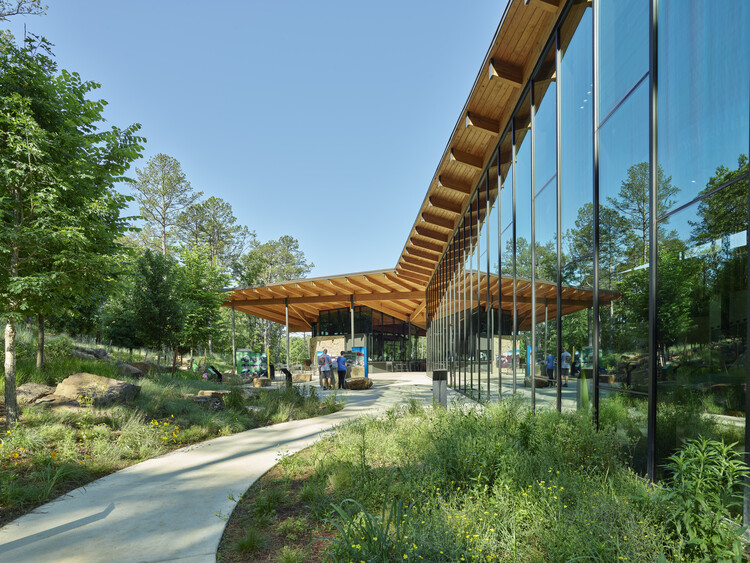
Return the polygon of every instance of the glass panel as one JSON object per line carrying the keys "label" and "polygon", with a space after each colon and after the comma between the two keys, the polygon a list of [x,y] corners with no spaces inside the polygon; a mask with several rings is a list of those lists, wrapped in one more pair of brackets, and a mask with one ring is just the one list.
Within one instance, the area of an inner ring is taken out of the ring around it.
{"label": "glass panel", "polygon": [[499,351],[500,357],[497,362],[501,374],[501,378],[505,385],[499,392],[515,393],[515,382],[514,375],[515,356],[512,352],[516,347],[514,341],[514,334],[512,326],[513,318],[513,298],[512,281],[514,273],[513,236],[513,217],[514,199],[513,180],[514,174],[513,157],[512,132],[508,132],[501,142],[499,150],[500,172],[500,232],[498,242],[498,247],[501,254],[498,274],[503,282],[499,288],[500,312],[500,331],[501,335]]}
{"label": "glass panel", "polygon": [[[635,442],[634,469],[645,471],[645,454],[647,395],[644,388],[633,384],[634,380],[645,381],[648,373],[648,289],[643,293],[643,280],[648,278],[648,91],[647,84],[642,84],[600,129],[599,226],[600,371],[598,375],[602,403],[612,397],[601,409],[600,420],[602,424],[613,424],[630,433]],[[584,366],[592,364],[591,351],[585,348],[581,351]]]}
{"label": "glass panel", "polygon": [[[747,271],[748,183],[746,177],[682,211],[659,224],[658,271],[658,347],[658,393],[656,449],[656,465],[659,469],[666,458],[687,439],[701,435],[722,439],[727,443],[744,443],[747,330]],[[746,159],[744,165],[736,171],[719,170],[709,181],[706,192],[747,170]],[[632,385],[642,385],[637,379]]]}
{"label": "glass panel", "polygon": [[750,3],[744,0],[724,0],[720,2],[689,2],[662,0],[659,4],[659,97],[658,101],[659,161],[659,214],[692,201],[704,187],[720,166],[727,170],[736,169],[739,157],[748,151],[750,60],[750,42],[747,37],[750,26]]}
{"label": "glass panel", "polygon": [[515,246],[516,268],[516,351],[520,364],[516,370],[517,390],[519,380],[524,383],[524,395],[530,398],[531,392],[531,382],[530,375],[533,362],[531,351],[531,246],[531,197],[532,193],[531,178],[531,140],[528,134],[530,127],[530,101],[527,93],[514,120],[514,129],[516,149],[515,178],[515,214],[516,236]]}
{"label": "glass panel", "polygon": [[499,230],[499,208],[500,202],[498,198],[498,161],[496,156],[489,168],[487,191],[488,203],[490,210],[486,223],[487,262],[482,265],[488,267],[486,272],[488,291],[487,304],[488,318],[487,322],[488,356],[488,377],[487,381],[488,399],[498,398],[499,389],[499,331],[498,318],[499,296],[499,257],[498,252]]}
{"label": "glass panel", "polygon": [[[556,391],[554,387],[554,365],[556,334],[556,324],[553,319],[556,306],[557,253],[557,178],[556,105],[557,101],[556,86],[555,49],[553,45],[548,51],[533,83],[536,112],[534,122],[534,269],[536,292],[534,310],[535,349],[533,355],[534,374],[539,376],[537,383],[536,401],[539,406],[556,407]],[[553,315],[549,315],[551,307]],[[542,387],[548,383],[550,387]]]}
{"label": "glass panel", "polygon": [[605,119],[615,106],[649,70],[649,0],[633,0],[628,2],[614,1],[598,2],[599,46],[599,90],[600,120]]}
{"label": "glass panel", "polygon": [[[560,76],[561,84],[561,227],[562,260],[561,267],[562,297],[567,303],[570,294],[577,288],[585,290],[575,292],[576,304],[564,305],[561,312],[562,346],[572,359],[570,367],[563,372],[563,385],[570,385],[562,391],[562,408],[589,408],[593,397],[589,390],[592,379],[591,351],[593,344],[592,317],[593,295],[593,109],[592,10],[585,1],[574,4],[562,26],[560,35],[562,52]],[[581,363],[582,353],[588,357],[588,363]],[[556,355],[556,367],[560,370],[560,357]]]}

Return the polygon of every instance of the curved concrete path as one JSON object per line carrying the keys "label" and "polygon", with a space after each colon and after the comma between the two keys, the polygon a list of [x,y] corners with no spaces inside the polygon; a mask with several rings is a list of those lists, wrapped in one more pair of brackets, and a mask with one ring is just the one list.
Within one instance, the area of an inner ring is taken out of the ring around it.
{"label": "curved concrete path", "polygon": [[[251,485],[277,462],[279,455],[298,451],[317,441],[326,430],[369,413],[381,413],[394,405],[413,398],[428,404],[432,402],[432,382],[423,373],[373,374],[374,387],[366,391],[343,391],[346,407],[331,415],[256,429],[186,447],[130,467],[93,482],[39,508],[0,529],[0,561],[69,562],[147,562],[164,561],[213,562],[226,522],[236,502]],[[449,400],[458,394],[449,391]]]}

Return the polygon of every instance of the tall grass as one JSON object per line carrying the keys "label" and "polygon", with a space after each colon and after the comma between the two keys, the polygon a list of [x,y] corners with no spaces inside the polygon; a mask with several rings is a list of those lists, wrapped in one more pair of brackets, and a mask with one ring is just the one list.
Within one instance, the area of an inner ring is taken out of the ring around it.
{"label": "tall grass", "polygon": [[[314,471],[303,489],[312,517],[329,519],[338,529],[338,537],[328,545],[332,560],[519,561],[632,561],[681,560],[686,540],[671,521],[672,506],[663,491],[670,484],[650,486],[628,467],[634,439],[611,425],[596,431],[587,413],[532,412],[521,402],[512,400],[480,410],[427,410],[400,408],[380,418],[366,417],[333,433],[330,438],[313,446]],[[300,472],[292,460],[282,460],[281,467],[289,479]],[[316,501],[324,496],[330,503],[322,512]]]}

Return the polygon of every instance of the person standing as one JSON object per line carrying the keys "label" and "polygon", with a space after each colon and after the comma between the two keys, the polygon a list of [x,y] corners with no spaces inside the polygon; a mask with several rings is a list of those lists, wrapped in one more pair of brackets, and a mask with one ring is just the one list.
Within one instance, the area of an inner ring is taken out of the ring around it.
{"label": "person standing", "polygon": [[332,388],[331,367],[331,359],[327,352],[327,349],[324,349],[322,354],[319,356],[318,361],[320,369],[321,385],[325,391]]}
{"label": "person standing", "polygon": [[550,351],[546,357],[545,365],[547,378],[551,386],[554,382],[554,372],[555,362],[553,354]]}
{"label": "person standing", "polygon": [[346,389],[346,359],[344,355],[345,351],[341,351],[339,356],[337,358],[338,384],[338,389]]}
{"label": "person standing", "polygon": [[570,371],[571,354],[563,347],[561,355],[561,375],[566,380],[562,387],[567,387]]}

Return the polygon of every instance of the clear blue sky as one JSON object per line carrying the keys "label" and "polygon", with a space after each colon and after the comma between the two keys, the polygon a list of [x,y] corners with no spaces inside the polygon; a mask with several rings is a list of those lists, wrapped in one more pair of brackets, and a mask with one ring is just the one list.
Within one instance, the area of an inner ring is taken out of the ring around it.
{"label": "clear blue sky", "polygon": [[258,1],[200,2],[189,0],[50,0],[47,16],[15,18],[6,25],[20,38],[24,29],[52,40],[59,66],[102,84],[97,96],[110,102],[106,112],[108,123],[122,127],[138,121],[148,142],[139,167],[159,151],[179,159],[193,188],[229,201],[237,217],[264,241],[288,234],[297,238],[306,256],[314,263],[313,277],[394,266],[505,8],[505,0],[474,0],[470,2],[381,0],[377,2],[327,1]]}

